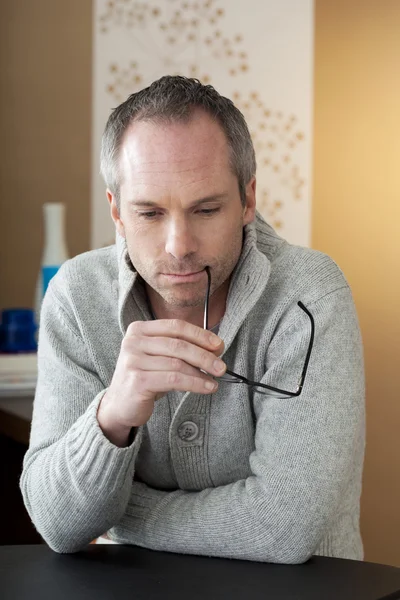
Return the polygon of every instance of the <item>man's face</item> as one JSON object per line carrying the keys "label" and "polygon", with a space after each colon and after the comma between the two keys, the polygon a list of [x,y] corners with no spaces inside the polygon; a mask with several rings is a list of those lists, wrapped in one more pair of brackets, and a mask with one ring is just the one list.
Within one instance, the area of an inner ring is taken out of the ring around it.
{"label": "man's face", "polygon": [[126,132],[120,154],[121,181],[119,214],[112,194],[108,193],[112,216],[120,234],[126,238],[127,246],[132,263],[147,284],[150,297],[176,308],[201,306],[204,301],[207,282],[205,267],[210,266],[212,285],[211,293],[227,283],[241,252],[244,225],[254,220],[254,198],[255,184],[254,179],[247,187],[248,204],[245,208],[241,203],[237,179],[230,169],[228,147],[222,128],[206,114],[198,111],[188,123],[168,123],[134,122]]}

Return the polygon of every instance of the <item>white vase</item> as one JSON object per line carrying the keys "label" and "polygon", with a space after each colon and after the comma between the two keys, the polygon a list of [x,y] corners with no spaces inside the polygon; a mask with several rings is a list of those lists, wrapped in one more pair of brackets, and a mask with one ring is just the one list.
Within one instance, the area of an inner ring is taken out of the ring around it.
{"label": "white vase", "polygon": [[39,326],[41,305],[45,293],[50,280],[56,273],[60,267],[68,258],[68,254],[65,237],[65,205],[62,203],[45,203],[43,206],[44,230],[44,243],[40,268],[37,280],[35,296],[35,313],[37,323]]}

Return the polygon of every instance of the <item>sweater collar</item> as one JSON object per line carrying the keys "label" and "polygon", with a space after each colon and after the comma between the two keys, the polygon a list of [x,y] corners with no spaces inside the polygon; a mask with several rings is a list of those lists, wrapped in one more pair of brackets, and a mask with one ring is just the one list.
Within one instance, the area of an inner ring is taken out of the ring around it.
{"label": "sweater collar", "polygon": [[255,221],[244,227],[244,240],[241,254],[237,264],[232,274],[227,299],[225,313],[221,322],[218,335],[224,340],[225,351],[229,348],[243,322],[258,301],[265,289],[270,275],[271,264],[267,256],[260,251],[257,246],[257,222]]}
{"label": "sweater collar", "polygon": [[[268,255],[272,255],[278,246],[284,242],[264,220],[258,212],[255,221],[244,227],[244,241],[241,254],[231,277],[226,306],[226,310],[220,325],[219,334],[225,341],[225,351],[230,345],[242,323],[259,299],[266,287],[270,275],[271,265]],[[129,256],[125,239],[117,234],[116,243],[119,272],[118,314],[120,329],[124,335],[130,322],[140,319],[145,320],[152,319],[143,282],[132,264]],[[258,237],[261,243],[262,251],[258,248]]]}

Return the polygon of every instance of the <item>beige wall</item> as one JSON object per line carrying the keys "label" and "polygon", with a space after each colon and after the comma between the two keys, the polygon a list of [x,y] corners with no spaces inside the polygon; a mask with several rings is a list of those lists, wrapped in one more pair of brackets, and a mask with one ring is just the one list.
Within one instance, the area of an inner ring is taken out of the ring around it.
{"label": "beige wall", "polygon": [[36,279],[40,263],[42,231],[42,202],[61,201],[67,205],[67,242],[71,256],[89,249],[91,80],[92,2],[84,0],[2,0],[0,24],[0,127],[1,135],[0,158],[0,309],[9,306],[32,306]]}
{"label": "beige wall", "polygon": [[362,504],[362,527],[367,560],[400,565],[400,232],[400,0],[316,0],[314,193],[313,198],[313,246],[330,254],[343,269],[352,287],[358,310],[364,339],[367,377],[367,447]]}

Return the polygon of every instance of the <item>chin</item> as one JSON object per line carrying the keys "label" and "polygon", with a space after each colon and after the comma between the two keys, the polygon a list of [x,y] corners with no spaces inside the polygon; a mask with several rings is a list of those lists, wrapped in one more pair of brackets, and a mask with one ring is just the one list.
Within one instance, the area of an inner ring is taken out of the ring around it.
{"label": "chin", "polygon": [[163,297],[165,303],[171,306],[178,308],[187,308],[201,306],[205,303],[205,298],[200,298],[197,294],[196,296],[190,295],[186,295],[182,294],[181,296],[177,295],[167,294]]}

